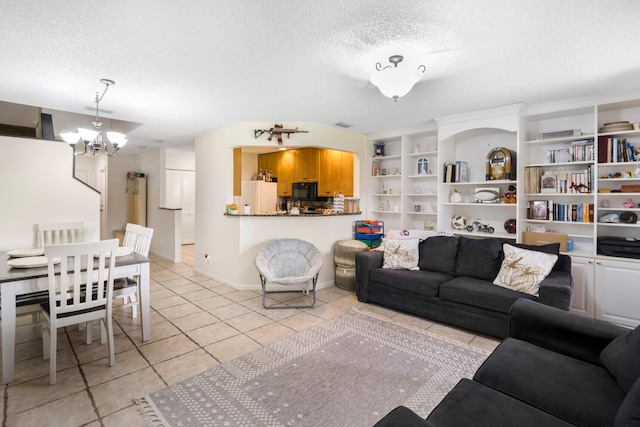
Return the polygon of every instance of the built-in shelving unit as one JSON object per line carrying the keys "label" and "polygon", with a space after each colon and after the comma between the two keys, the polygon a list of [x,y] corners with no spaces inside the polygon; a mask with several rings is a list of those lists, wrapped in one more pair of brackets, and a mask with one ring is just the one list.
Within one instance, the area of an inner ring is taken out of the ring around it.
{"label": "built-in shelving unit", "polygon": [[[438,202],[437,183],[438,178],[437,169],[438,160],[436,123],[429,125],[369,135],[372,170],[372,176],[368,183],[370,212],[378,219],[385,220],[386,229],[422,229],[431,225],[435,229],[437,221]],[[376,156],[375,146],[384,142],[384,156]]]}

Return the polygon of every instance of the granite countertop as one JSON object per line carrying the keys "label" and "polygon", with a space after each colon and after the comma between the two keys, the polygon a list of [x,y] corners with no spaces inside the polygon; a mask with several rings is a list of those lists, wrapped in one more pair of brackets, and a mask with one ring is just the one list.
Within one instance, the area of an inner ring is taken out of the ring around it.
{"label": "granite countertop", "polygon": [[224,213],[225,216],[236,217],[327,217],[344,216],[361,215],[363,212],[351,213],[327,214],[304,214],[302,213],[298,215],[292,215],[285,213],[278,213],[274,212],[269,214],[255,214],[251,215],[239,214],[230,214]]}

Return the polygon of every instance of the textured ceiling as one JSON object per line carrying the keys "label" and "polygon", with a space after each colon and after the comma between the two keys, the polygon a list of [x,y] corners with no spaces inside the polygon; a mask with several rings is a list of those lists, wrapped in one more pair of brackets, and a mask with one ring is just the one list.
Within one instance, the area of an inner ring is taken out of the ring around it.
{"label": "textured ceiling", "polygon": [[[195,0],[187,1],[0,0],[0,100],[87,115],[84,106],[92,104],[100,77],[115,80],[100,106],[114,112],[104,117],[142,124],[129,133],[130,144],[124,150],[133,154],[137,146],[157,146],[160,139],[167,146],[189,142],[206,131],[240,121],[349,123],[354,131],[365,133],[421,124],[439,116],[518,102],[536,103],[640,88],[640,7],[635,0],[500,0],[425,0],[409,1],[373,0]],[[392,54],[403,54],[409,63],[426,65],[425,76],[407,96],[394,103],[368,82],[376,61],[384,62]]]}

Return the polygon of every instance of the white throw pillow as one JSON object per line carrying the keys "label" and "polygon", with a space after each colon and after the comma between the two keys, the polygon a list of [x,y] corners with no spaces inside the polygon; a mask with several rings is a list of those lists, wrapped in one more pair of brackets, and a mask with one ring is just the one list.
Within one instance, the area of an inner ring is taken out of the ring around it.
{"label": "white throw pillow", "polygon": [[418,248],[419,244],[419,239],[392,239],[384,238],[384,257],[383,268],[400,269],[419,270],[418,264],[419,256]]}
{"label": "white throw pillow", "polygon": [[501,268],[493,283],[499,286],[505,287],[513,290],[537,296],[539,292],[539,285],[547,276],[551,271],[557,260],[558,256],[537,251],[518,248],[508,244],[503,244],[504,258]]}

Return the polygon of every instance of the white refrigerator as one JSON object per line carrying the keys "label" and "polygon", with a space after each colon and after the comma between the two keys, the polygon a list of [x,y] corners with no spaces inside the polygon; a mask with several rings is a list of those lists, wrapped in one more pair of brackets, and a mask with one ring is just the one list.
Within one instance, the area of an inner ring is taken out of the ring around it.
{"label": "white refrigerator", "polygon": [[248,205],[250,208],[249,215],[271,214],[277,211],[277,183],[273,182],[257,181],[242,181],[240,204],[238,208],[240,214],[245,214],[245,205]]}

